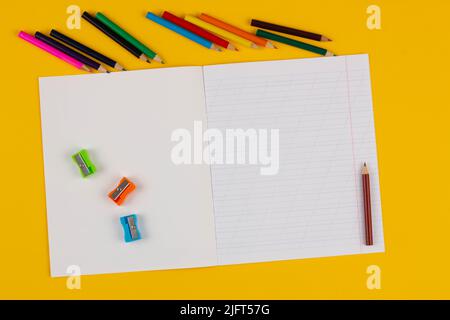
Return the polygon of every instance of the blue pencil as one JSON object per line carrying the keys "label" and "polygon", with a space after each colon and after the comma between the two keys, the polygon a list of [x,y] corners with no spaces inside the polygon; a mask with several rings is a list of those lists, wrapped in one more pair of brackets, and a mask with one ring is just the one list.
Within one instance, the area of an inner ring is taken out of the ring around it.
{"label": "blue pencil", "polygon": [[209,49],[212,49],[218,51],[222,50],[211,42],[173,23],[169,21],[150,12],[147,12],[146,18],[167,28],[193,41]]}

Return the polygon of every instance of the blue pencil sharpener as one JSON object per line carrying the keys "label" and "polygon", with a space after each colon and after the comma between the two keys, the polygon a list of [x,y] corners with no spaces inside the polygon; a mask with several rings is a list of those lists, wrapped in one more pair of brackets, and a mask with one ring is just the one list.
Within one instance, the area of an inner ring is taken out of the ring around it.
{"label": "blue pencil sharpener", "polygon": [[120,221],[122,225],[124,232],[124,238],[125,242],[132,242],[141,239],[141,236],[138,227],[137,217],[136,213],[131,215],[120,217]]}

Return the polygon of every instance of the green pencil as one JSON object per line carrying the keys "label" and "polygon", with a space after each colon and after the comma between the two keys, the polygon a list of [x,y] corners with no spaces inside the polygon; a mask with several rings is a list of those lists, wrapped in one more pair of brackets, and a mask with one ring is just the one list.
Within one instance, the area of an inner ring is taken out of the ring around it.
{"label": "green pencil", "polygon": [[334,56],[335,54],[331,52],[326,49],[322,48],[289,38],[282,36],[269,32],[259,29],[256,31],[256,35],[260,37],[272,40],[289,45],[305,50],[325,56]]}
{"label": "green pencil", "polygon": [[125,39],[140,50],[147,56],[151,59],[161,63],[164,63],[162,59],[157,54],[124,30],[100,12],[96,13],[96,18],[102,22],[115,32]]}

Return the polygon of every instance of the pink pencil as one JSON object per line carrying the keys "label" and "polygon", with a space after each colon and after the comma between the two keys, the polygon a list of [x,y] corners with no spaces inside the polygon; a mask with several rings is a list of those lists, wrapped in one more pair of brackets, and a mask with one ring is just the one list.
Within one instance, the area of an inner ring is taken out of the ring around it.
{"label": "pink pencil", "polygon": [[51,46],[50,46],[31,35],[26,33],[26,32],[21,31],[18,35],[19,37],[32,44],[51,54],[72,65],[79,69],[82,69],[86,71],[91,71],[88,67],[81,62],[69,56],[55,48]]}

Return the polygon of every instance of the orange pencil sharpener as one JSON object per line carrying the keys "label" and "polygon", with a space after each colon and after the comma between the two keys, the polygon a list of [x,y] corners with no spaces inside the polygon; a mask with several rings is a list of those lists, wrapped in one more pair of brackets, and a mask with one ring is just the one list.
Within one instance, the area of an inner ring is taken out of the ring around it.
{"label": "orange pencil sharpener", "polygon": [[120,180],[120,181],[118,185],[114,190],[109,193],[109,198],[115,202],[116,204],[120,206],[125,200],[130,193],[135,190],[136,186],[129,180],[125,177]]}

